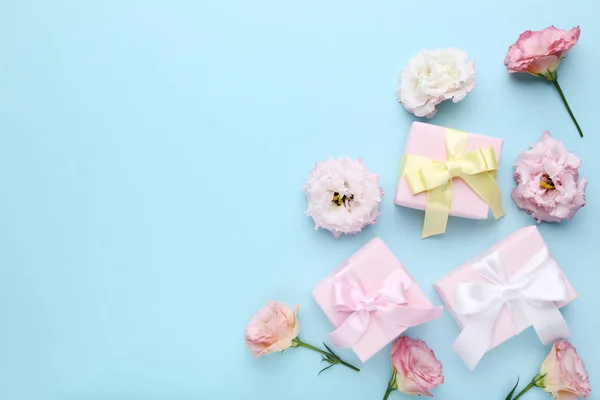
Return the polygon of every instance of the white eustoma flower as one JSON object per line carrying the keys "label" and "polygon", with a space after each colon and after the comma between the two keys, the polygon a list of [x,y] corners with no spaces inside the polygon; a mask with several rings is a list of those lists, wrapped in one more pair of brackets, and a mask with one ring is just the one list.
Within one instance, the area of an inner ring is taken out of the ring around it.
{"label": "white eustoma flower", "polygon": [[361,159],[355,160],[347,156],[337,159],[331,158],[323,162],[317,163],[315,168],[310,172],[305,188],[308,205],[306,214],[314,219],[316,229],[322,227],[332,232],[336,238],[343,234],[356,234],[366,226],[375,223],[376,218],[379,214],[378,209],[383,193],[378,184],[379,176],[370,172],[366,167]]}
{"label": "white eustoma flower", "polygon": [[468,61],[467,53],[457,48],[431,50],[423,50],[409,62],[406,68],[402,71],[397,96],[398,100],[406,110],[418,117],[432,118],[436,112],[436,105],[448,99],[452,99],[455,103],[461,101],[474,88],[476,71],[474,61]]}

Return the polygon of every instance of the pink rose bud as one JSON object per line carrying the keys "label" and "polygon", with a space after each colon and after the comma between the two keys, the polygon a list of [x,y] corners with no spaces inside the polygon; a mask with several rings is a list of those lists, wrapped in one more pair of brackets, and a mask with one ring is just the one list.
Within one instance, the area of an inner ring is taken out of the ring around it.
{"label": "pink rose bud", "polygon": [[555,76],[555,72],[558,67],[561,60],[571,48],[577,44],[580,34],[580,29],[578,26],[568,31],[558,29],[554,26],[550,26],[540,31],[532,31],[528,30],[521,34],[517,42],[509,47],[508,53],[504,62],[510,73],[520,72],[524,72],[539,76],[550,77]]}
{"label": "pink rose bud", "polygon": [[403,393],[411,395],[421,395],[433,397],[430,391],[444,382],[444,377],[442,371],[442,365],[440,361],[436,359],[434,352],[428,347],[426,343],[420,340],[413,340],[406,336],[402,336],[393,343],[391,351],[392,370],[393,374],[384,399],[387,399],[392,390],[396,389]]}
{"label": "pink rose bud", "polygon": [[245,343],[255,359],[263,355],[275,352],[280,352],[292,346],[292,341],[298,336],[299,330],[299,324],[297,319],[298,305],[292,311],[285,303],[274,301],[270,301],[265,307],[258,311],[256,315],[252,318],[245,331]]}
{"label": "pink rose bud", "polygon": [[560,141],[553,139],[549,132],[545,131],[540,142],[534,144],[530,150],[521,152],[517,162],[514,176],[518,186],[512,192],[512,197],[518,207],[524,209],[538,221],[557,222],[572,218],[579,209],[585,205],[585,191],[587,184],[587,179],[579,177],[578,171],[581,161],[576,155],[568,151]]}
{"label": "pink rose bud", "polygon": [[566,340],[562,340],[554,343],[552,349],[541,366],[540,373],[543,377],[537,385],[541,387],[556,399],[563,400],[582,398],[588,397],[591,393],[589,377],[584,365],[583,361],[577,353],[575,348]]}

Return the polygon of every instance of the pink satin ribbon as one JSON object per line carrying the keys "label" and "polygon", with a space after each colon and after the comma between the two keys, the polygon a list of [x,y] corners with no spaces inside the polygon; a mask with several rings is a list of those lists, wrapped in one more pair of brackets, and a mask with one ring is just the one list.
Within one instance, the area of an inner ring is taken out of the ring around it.
{"label": "pink satin ribbon", "polygon": [[328,335],[331,343],[340,348],[350,347],[357,343],[367,330],[372,322],[372,318],[376,318],[383,329],[395,329],[399,326],[408,327],[416,326],[440,317],[443,307],[423,308],[410,306],[405,296],[405,292],[413,283],[404,280],[401,271],[397,271],[386,279],[379,290],[372,294],[367,294],[362,286],[358,277],[352,274],[344,274],[340,277],[336,277],[333,285],[332,294],[333,298],[332,303],[336,311],[349,314],[344,322]]}

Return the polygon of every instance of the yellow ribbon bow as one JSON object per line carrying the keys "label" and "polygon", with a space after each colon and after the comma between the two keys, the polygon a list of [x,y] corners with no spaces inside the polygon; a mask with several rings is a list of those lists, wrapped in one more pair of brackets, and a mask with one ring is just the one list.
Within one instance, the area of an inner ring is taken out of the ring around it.
{"label": "yellow ribbon bow", "polygon": [[427,198],[422,238],[444,233],[446,228],[452,202],[452,178],[461,178],[469,185],[474,192],[490,206],[495,220],[505,215],[501,202],[501,192],[495,178],[495,172],[499,166],[493,148],[489,146],[476,149],[467,153],[464,153],[468,137],[467,133],[447,128],[446,141],[447,161],[440,162],[427,157],[409,154],[404,157],[403,174],[412,193],[416,194],[427,191]]}

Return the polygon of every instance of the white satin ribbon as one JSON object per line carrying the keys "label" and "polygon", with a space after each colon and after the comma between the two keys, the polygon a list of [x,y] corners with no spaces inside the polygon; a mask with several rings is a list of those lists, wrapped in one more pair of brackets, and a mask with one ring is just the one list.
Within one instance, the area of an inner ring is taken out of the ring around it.
{"label": "white satin ribbon", "polygon": [[548,249],[544,247],[530,259],[514,278],[508,280],[499,253],[495,251],[476,263],[474,267],[480,275],[487,279],[490,283],[464,283],[457,286],[455,295],[457,312],[464,317],[464,328],[453,346],[467,365],[472,370],[491,346],[497,320],[503,307],[507,307],[516,331],[519,332],[532,325],[541,341],[546,344],[556,339],[570,336],[570,331],[555,302],[566,300],[568,296],[565,282],[556,261],[548,254]]}

